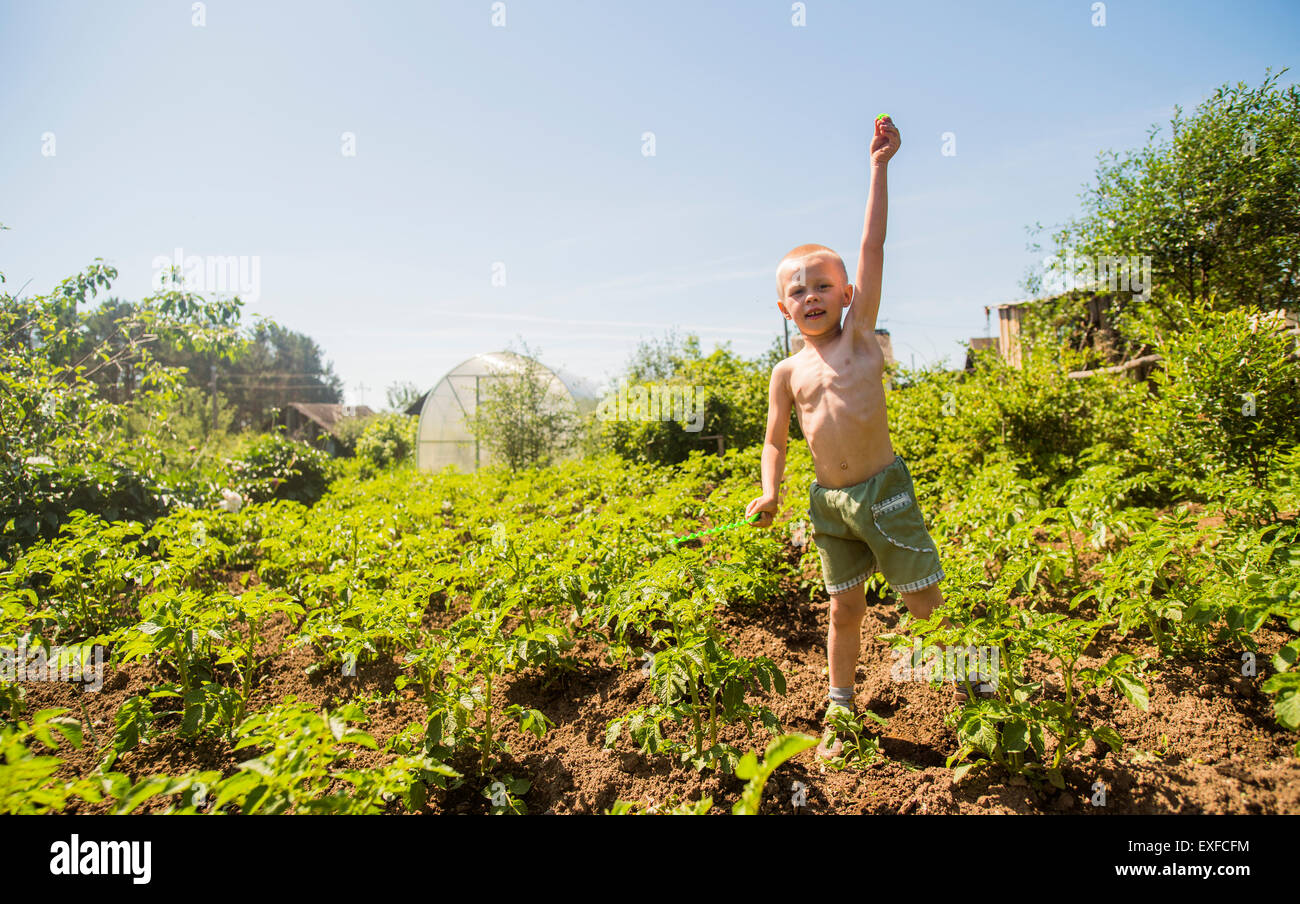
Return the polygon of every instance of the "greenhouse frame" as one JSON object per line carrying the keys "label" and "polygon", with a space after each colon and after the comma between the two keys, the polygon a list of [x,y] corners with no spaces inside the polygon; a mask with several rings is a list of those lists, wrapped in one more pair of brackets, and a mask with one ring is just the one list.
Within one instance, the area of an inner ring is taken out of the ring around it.
{"label": "greenhouse frame", "polygon": [[[420,402],[417,441],[417,465],[419,469],[437,471],[453,464],[459,471],[468,473],[493,463],[493,455],[473,434],[466,421],[474,415],[489,381],[523,370],[529,359],[515,352],[501,351],[474,355],[448,371]],[[597,390],[589,381],[567,371],[536,362],[543,374],[551,379],[546,393],[558,403],[571,403],[582,416],[594,411],[597,404]]]}

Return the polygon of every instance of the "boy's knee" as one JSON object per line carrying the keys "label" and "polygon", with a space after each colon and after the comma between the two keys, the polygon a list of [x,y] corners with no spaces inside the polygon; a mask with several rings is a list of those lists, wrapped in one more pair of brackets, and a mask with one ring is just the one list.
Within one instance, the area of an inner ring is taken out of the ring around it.
{"label": "boy's knee", "polygon": [[853,627],[859,625],[865,615],[866,607],[865,598],[860,589],[857,594],[848,596],[832,596],[830,603],[830,621],[838,627]]}
{"label": "boy's knee", "polygon": [[943,604],[943,599],[938,583],[918,591],[900,594],[909,611],[914,617],[923,619],[928,617],[932,612]]}

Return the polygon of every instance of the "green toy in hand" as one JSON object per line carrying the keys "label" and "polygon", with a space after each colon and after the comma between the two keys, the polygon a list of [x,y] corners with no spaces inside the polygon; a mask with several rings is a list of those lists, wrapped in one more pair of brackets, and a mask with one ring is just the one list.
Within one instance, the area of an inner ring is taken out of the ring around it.
{"label": "green toy in hand", "polygon": [[734,522],[691,534],[671,540],[669,544],[676,544],[688,540],[734,528],[753,521],[760,517],[759,513],[755,513],[747,518]]}

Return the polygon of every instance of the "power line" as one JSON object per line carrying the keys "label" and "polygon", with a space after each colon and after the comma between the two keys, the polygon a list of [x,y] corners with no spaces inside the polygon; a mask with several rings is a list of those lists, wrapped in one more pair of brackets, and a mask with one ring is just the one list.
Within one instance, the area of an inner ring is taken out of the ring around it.
{"label": "power line", "polygon": [[[258,382],[266,380],[267,378],[260,376],[250,376],[226,376],[219,378],[226,382],[231,382],[240,381],[247,382],[249,381]],[[308,382],[306,381],[298,381],[290,380],[290,382]]]}
{"label": "power line", "polygon": [[253,390],[297,390],[317,389],[328,390],[330,387],[324,387],[319,384],[235,384],[224,387],[228,389]]}

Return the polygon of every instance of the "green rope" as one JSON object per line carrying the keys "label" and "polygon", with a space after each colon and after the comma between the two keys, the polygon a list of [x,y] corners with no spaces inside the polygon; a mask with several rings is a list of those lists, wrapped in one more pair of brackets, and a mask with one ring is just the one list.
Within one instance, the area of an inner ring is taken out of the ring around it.
{"label": "green rope", "polygon": [[734,528],[753,521],[760,517],[761,513],[756,513],[746,518],[729,524],[719,526],[674,539],[670,542],[673,544]]}

